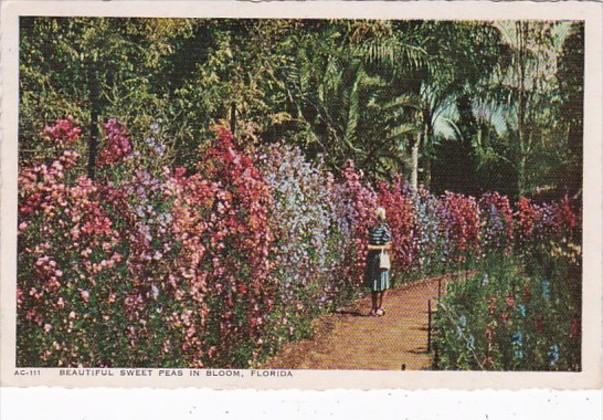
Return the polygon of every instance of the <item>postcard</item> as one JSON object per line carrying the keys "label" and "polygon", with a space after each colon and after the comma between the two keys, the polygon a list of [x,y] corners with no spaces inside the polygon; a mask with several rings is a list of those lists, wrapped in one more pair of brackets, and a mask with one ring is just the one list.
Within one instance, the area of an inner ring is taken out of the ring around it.
{"label": "postcard", "polygon": [[602,94],[601,5],[590,3],[378,2],[102,1],[9,1],[2,3],[1,284],[1,385],[305,389],[454,388],[458,389],[591,388],[601,387]]}

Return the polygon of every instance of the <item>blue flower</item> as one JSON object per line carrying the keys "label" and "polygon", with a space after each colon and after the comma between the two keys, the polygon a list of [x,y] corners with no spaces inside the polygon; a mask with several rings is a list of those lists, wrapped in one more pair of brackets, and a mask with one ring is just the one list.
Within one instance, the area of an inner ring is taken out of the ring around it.
{"label": "blue flower", "polygon": [[550,281],[547,279],[543,279],[542,284],[542,296],[545,300],[549,301],[551,296]]}
{"label": "blue flower", "polygon": [[519,304],[517,308],[518,308],[519,314],[522,316],[520,317],[525,317],[526,315],[526,309],[525,305],[521,304]]}
{"label": "blue flower", "polygon": [[553,366],[559,361],[560,357],[560,350],[559,346],[556,344],[549,348],[548,356],[549,356],[550,365]]}
{"label": "blue flower", "polygon": [[472,350],[475,349],[475,338],[473,335],[469,335],[469,337],[467,337],[467,345],[468,349]]}
{"label": "blue flower", "polygon": [[511,341],[512,341],[513,351],[515,358],[519,359],[523,359],[524,354],[523,349],[523,341],[524,337],[522,332],[518,330],[512,334]]}

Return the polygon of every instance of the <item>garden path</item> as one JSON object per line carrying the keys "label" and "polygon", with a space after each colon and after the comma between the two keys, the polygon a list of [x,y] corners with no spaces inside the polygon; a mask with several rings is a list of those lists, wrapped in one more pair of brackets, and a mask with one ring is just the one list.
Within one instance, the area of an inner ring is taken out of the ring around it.
{"label": "garden path", "polygon": [[438,292],[438,277],[442,280],[442,291],[450,276],[438,276],[402,286],[388,291],[384,301],[386,313],[383,317],[373,317],[367,315],[370,308],[370,296],[365,296],[342,310],[318,318],[315,322],[315,336],[310,339],[289,343],[276,355],[265,363],[264,368],[303,369],[360,369],[383,370],[401,370],[404,363],[406,370],[418,370],[430,368],[432,354],[427,352],[428,330],[428,300],[431,299],[434,307]]}

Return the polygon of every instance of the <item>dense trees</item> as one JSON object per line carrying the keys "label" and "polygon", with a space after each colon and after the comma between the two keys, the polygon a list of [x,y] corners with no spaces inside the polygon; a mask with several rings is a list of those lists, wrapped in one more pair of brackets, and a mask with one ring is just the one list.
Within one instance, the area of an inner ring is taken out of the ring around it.
{"label": "dense trees", "polygon": [[[373,179],[390,179],[398,172],[437,191],[448,189],[471,193],[493,188],[512,195],[578,193],[581,187],[582,111],[584,37],[582,23],[552,22],[508,22],[265,20],[27,18],[21,20],[20,84],[20,159],[27,161],[40,152],[34,140],[42,128],[38,123],[70,114],[83,125],[85,138],[94,138],[104,119],[115,116],[126,122],[134,137],[161,143],[166,148],[162,160],[191,167],[199,147],[210,141],[212,125],[228,123],[233,104],[237,114],[237,134],[250,142],[283,140],[301,147],[311,160],[323,154],[326,165],[337,172],[350,157]],[[86,157],[91,150],[80,150]]]}

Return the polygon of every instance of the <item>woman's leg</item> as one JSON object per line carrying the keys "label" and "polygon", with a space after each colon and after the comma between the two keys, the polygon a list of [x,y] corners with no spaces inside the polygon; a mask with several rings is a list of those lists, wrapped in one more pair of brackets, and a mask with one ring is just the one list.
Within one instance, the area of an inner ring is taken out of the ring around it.
{"label": "woman's leg", "polygon": [[371,310],[371,314],[373,314],[377,311],[378,307],[378,292],[372,291],[371,294],[372,306]]}
{"label": "woman's leg", "polygon": [[383,311],[382,304],[383,306],[383,301],[385,293],[385,290],[384,290],[379,293],[378,304],[378,309],[382,311]]}

